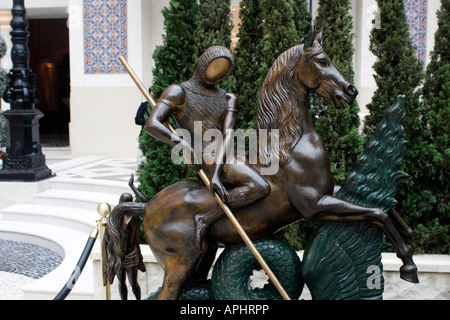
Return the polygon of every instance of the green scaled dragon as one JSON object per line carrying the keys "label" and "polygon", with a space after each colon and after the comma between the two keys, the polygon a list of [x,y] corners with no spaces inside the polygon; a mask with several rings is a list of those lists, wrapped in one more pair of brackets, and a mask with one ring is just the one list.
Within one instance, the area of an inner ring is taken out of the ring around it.
{"label": "green scaled dragon", "polygon": [[[364,222],[341,223],[325,222],[318,229],[305,251],[302,264],[302,277],[309,289],[313,299],[322,300],[358,300],[381,299],[384,289],[384,280],[382,275],[381,250],[380,246],[383,235],[380,229],[372,224]],[[348,175],[344,184],[335,195],[340,198],[348,201],[369,207],[379,207],[386,212],[393,208],[398,202],[393,198],[399,181],[408,175],[400,170],[403,159],[406,142],[403,137],[404,96],[399,96],[393,105],[388,109],[370,141],[366,145],[363,155],[358,159],[355,169]],[[380,271],[377,286],[369,285],[373,275],[371,271],[376,269]]]}

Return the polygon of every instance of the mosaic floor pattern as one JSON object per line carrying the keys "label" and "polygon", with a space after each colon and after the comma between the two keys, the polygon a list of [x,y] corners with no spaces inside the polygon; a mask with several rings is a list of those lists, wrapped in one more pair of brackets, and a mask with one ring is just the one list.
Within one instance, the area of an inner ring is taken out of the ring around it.
{"label": "mosaic floor pattern", "polygon": [[63,260],[61,256],[50,250],[33,244],[6,240],[0,240],[0,271],[22,275],[34,279],[39,279],[53,270],[60,265]]}
{"label": "mosaic floor pattern", "polygon": [[104,180],[116,182],[128,182],[132,173],[136,175],[136,159],[108,159],[92,163],[74,168],[66,171],[60,171],[57,176],[73,179],[83,179]]}
{"label": "mosaic floor pattern", "polygon": [[0,300],[19,300],[23,298],[23,292],[21,288],[30,283],[44,276],[61,264],[62,260],[61,256],[50,250],[33,244],[0,239]]}

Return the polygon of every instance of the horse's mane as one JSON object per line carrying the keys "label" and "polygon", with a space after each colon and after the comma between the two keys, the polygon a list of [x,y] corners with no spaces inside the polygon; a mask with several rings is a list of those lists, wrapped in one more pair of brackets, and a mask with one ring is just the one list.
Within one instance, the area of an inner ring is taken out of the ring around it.
{"label": "horse's mane", "polygon": [[[279,162],[280,166],[284,166],[289,160],[293,150],[303,133],[300,121],[300,108],[298,108],[298,97],[297,93],[300,85],[298,81],[295,81],[295,70],[303,51],[303,45],[299,45],[289,49],[280,55],[273,64],[266,77],[261,90],[256,120],[257,130],[266,129],[269,136],[266,144],[259,143],[259,156],[263,159],[269,159],[273,160],[279,157]],[[271,143],[277,135],[280,144]]]}

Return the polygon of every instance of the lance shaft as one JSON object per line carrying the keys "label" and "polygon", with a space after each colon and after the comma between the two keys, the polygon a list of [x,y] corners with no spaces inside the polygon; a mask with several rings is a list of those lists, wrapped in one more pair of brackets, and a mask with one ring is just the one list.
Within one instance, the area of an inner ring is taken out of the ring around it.
{"label": "lance shaft", "polygon": [[[214,191],[214,197],[234,226],[243,240],[257,260],[280,294],[285,300],[291,300],[289,296],[286,292],[277,278],[259,252],[228,206],[224,203],[218,194]],[[120,56],[119,59],[141,92],[153,108],[156,106],[156,103],[148,91],[123,56]],[[197,172],[200,177],[208,189],[210,189],[210,180],[202,169]],[[177,134],[174,128],[166,121],[167,126],[172,133]]]}

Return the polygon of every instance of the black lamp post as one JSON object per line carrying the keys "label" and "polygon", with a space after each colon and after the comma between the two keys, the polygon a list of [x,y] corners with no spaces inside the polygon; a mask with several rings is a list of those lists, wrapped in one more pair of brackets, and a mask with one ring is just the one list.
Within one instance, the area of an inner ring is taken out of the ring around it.
{"label": "black lamp post", "polygon": [[13,0],[11,28],[12,44],[11,57],[13,66],[8,75],[8,84],[3,97],[5,101],[11,104],[11,109],[2,113],[9,123],[9,139],[6,151],[6,155],[3,159],[3,167],[0,171],[0,181],[36,181],[43,180],[52,176],[52,172],[46,165],[45,160],[45,156],[42,152],[39,134],[39,119],[43,117],[43,113],[35,109],[34,105],[39,102],[39,95],[36,85],[36,77],[29,67],[28,32],[28,23],[26,19],[26,11],[24,5],[24,0]]}

